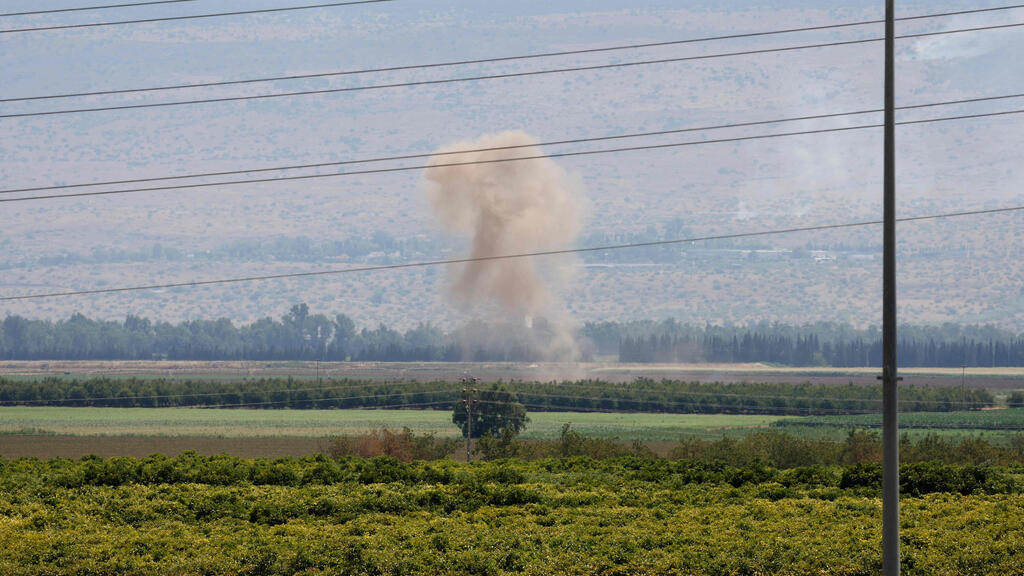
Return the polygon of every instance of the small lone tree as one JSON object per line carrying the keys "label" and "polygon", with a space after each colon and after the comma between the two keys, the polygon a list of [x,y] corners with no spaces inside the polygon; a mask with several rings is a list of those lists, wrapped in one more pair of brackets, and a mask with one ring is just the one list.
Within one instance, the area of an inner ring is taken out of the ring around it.
{"label": "small lone tree", "polygon": [[[468,388],[464,400],[456,403],[453,411],[452,420],[462,431],[463,437],[479,438],[487,434],[496,437],[509,434],[516,435],[524,429],[529,420],[524,406],[518,400],[515,394],[504,389],[495,384],[488,390],[476,390]],[[467,414],[471,414],[472,419],[467,418]]]}

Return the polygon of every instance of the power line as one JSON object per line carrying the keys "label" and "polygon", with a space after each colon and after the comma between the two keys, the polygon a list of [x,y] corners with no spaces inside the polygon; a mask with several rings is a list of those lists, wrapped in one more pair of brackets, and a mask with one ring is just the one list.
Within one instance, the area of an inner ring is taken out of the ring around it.
{"label": "power line", "polygon": [[[786,234],[791,233],[853,228],[882,224],[882,220],[873,220],[838,224],[809,226],[689,238],[603,246],[554,250],[504,255],[415,262],[411,263],[359,267],[342,269],[195,281],[139,286],[0,297],[0,301],[9,301],[124,292],[237,283],[270,280],[335,275],[390,270],[418,268],[475,262],[483,262],[535,257],[572,254],[699,242]],[[977,210],[899,218],[897,222],[910,222],[969,216],[1016,212],[1024,210],[1024,205],[992,209]]]}
{"label": "power line", "polygon": [[87,28],[118,25],[162,22],[241,15],[275,13],[280,12],[355,5],[388,2],[394,0],[353,0],[351,1],[288,7],[239,11],[183,16],[164,17],[108,22],[91,23],[25,28],[0,30],[0,34]]}
{"label": "power line", "polygon": [[[24,101],[161,91],[296,80],[412,70],[521,60],[607,52],[669,46],[722,40],[737,39],[851,27],[883,23],[884,19],[863,21],[749,33],[744,33],[689,39],[553,52],[524,55],[486,58],[413,65],[406,65],[367,69],[303,74],[251,79],[173,85],[142,88],[110,90],[0,99],[0,103]],[[1024,7],[1024,3],[1018,5],[922,15],[903,18],[899,20],[911,20],[937,18],[957,15],[1006,10]]]}
{"label": "power line", "polygon": [[[778,411],[808,411],[820,414],[825,413],[831,413],[850,414],[852,409],[836,408],[821,408],[788,406],[784,407],[770,406],[745,406],[741,404],[705,403],[698,400],[668,400],[629,398],[562,395],[513,391],[517,397],[521,396],[528,400],[532,398],[545,398],[569,400],[586,400],[596,402],[608,401],[612,402],[664,406],[687,407],[695,408],[701,406],[716,408],[725,408],[741,410],[760,410],[764,413],[778,413]],[[799,399],[794,397],[779,396],[769,397],[762,396],[730,395],[741,399],[745,398],[764,399]],[[833,398],[832,400],[850,403],[869,402],[881,402],[879,400],[841,399]],[[878,412],[872,410],[862,409],[857,413],[873,414]],[[697,396],[716,396],[712,392]],[[902,403],[911,405],[912,401],[907,401]],[[815,400],[824,400],[827,398],[818,398]],[[547,406],[548,410],[552,408],[551,404]],[[503,403],[498,401],[490,401],[496,403]],[[545,406],[536,403],[535,406]]]}
{"label": "power line", "polygon": [[[625,402],[642,405],[685,407],[702,407],[734,410],[743,415],[784,416],[794,416],[793,412],[802,412],[812,418],[818,416],[830,417],[849,415],[857,416],[880,415],[878,410],[831,408],[752,406],[736,404],[705,403],[699,402],[580,396],[525,394],[524,395],[576,400]],[[405,397],[423,394],[439,394],[447,392],[457,394],[459,390],[444,390],[372,395],[298,399],[276,401],[225,403],[167,407],[173,409],[230,409],[297,404],[310,404],[389,397]],[[649,414],[649,411],[577,406],[556,406],[531,402],[518,402],[525,407],[544,412],[561,413]],[[411,403],[390,403],[362,406],[352,409],[371,410],[420,408],[434,406],[449,406],[459,401],[458,395],[453,399]],[[976,425],[908,424],[907,428],[922,429],[973,429],[996,430],[1024,430],[1024,426],[1002,425]],[[845,422],[794,421],[788,426],[833,427],[848,426]],[[720,415],[721,412],[707,413],[681,410],[674,412],[658,412],[666,414],[687,415],[697,414]],[[67,400],[62,402],[82,404],[96,399],[85,398],[78,400]],[[505,404],[506,402],[480,399],[477,403],[488,404]],[[871,422],[858,422],[857,426],[876,427],[881,425]],[[778,399],[794,399],[779,395]],[[827,398],[815,398],[822,401]],[[907,401],[903,404],[916,403]]]}
{"label": "power line", "polygon": [[[906,422],[900,421],[901,428],[910,429],[968,430],[1017,430],[1024,431],[1024,426],[1018,425],[983,424],[939,424]],[[849,427],[878,428],[882,427],[881,421],[860,421],[850,423],[846,422],[796,421],[787,422],[786,427],[796,427],[800,426],[811,427],[830,427],[845,428]],[[901,413],[901,417],[911,421],[911,414],[917,414],[923,412],[907,412]],[[863,415],[874,415],[881,416],[881,412],[864,412]]]}
{"label": "power line", "polygon": [[[0,405],[36,405],[41,404],[108,401],[121,400],[156,400],[176,398],[197,398],[223,396],[230,394],[244,394],[245,390],[227,390],[219,392],[210,392],[124,396],[89,397],[80,399],[52,399],[22,400],[0,401]],[[360,388],[373,388],[384,385],[372,382],[350,384],[333,386],[324,386],[301,388],[290,388],[270,390],[255,390],[262,394],[272,394],[318,392],[359,389]],[[390,396],[391,393],[382,393],[378,396]],[[451,386],[455,387],[459,384],[452,382]],[[444,382],[436,382],[438,386]],[[439,393],[437,390],[429,393]]]}
{"label": "power line", "polygon": [[[114,181],[71,184],[4,190],[0,190],[0,194],[22,193],[26,192],[126,184],[244,174],[250,173],[319,168],[368,163],[372,163],[474,153],[510,150],[534,147],[540,147],[655,136],[701,131],[746,127],[779,123],[824,119],[838,117],[880,113],[883,109],[873,109],[850,112],[833,113],[757,121],[646,132],[542,142],[534,144],[468,149],[446,152],[411,154],[354,160],[244,169],[184,175],[155,177]],[[1019,98],[1024,97],[1024,93],[946,101],[897,107],[898,110],[905,110]]]}
{"label": "power line", "polygon": [[[717,392],[698,392],[684,391],[678,393],[690,396],[703,397],[713,396],[722,397],[749,398],[771,400],[777,399],[800,400],[824,400],[844,402],[859,402],[882,403],[881,398],[827,397],[780,395],[770,395],[735,393]],[[959,406],[964,405],[981,407],[992,406],[993,402],[962,402],[958,400],[943,401],[939,400],[902,400],[901,403],[910,404],[953,405]],[[595,384],[588,384],[580,381],[557,384],[557,387],[567,387],[578,388],[590,393],[598,391],[608,392],[610,387],[614,392],[615,386],[607,383]],[[546,396],[543,394],[536,394],[511,386],[511,391],[521,396]],[[623,401],[633,401],[633,399],[616,396],[607,397],[603,396],[592,399]],[[950,385],[951,390],[958,388]],[[820,386],[821,384],[810,384]]]}
{"label": "power line", "polygon": [[[853,131],[881,127],[881,123],[856,126],[787,132],[772,134],[634,146],[615,148],[535,155],[518,157],[385,168],[369,169],[339,173],[303,175],[228,181],[222,182],[189,184],[113,190],[32,196],[15,198],[0,198],[0,203],[4,203],[78,197],[103,196],[156,191],[193,189],[218,186],[330,178],[401,172],[437,168],[499,163],[596,155],[601,154],[654,150],[723,143],[732,143],[776,138],[837,132]],[[1017,110],[945,117],[920,120],[898,122],[899,125],[907,125],[1011,115],[1024,113],[1024,109]]]}
{"label": "power line", "polygon": [[[881,413],[876,411],[835,409],[822,409],[816,412],[813,408],[793,407],[786,409],[776,409],[772,407],[751,407],[747,408],[740,405],[728,404],[699,404],[706,407],[732,409],[737,411],[728,415],[781,416],[798,416],[792,412],[805,412],[809,416],[820,416],[871,415]],[[572,407],[554,407],[548,404],[537,404],[526,402],[518,402],[525,407],[546,412],[591,412],[615,414],[649,414],[653,412],[641,410],[626,410],[610,408]],[[675,404],[679,406],[697,406],[697,403],[683,402],[679,403],[638,400],[629,400],[638,404],[655,405]],[[671,412],[659,411],[656,414],[695,415],[693,414],[721,415],[721,412],[704,413],[692,411]],[[504,404],[504,402],[489,400],[477,400],[477,402],[487,404]],[[599,398],[577,397],[564,397],[568,399],[576,398],[582,400],[600,400]]]}
{"label": "power line", "polygon": [[384,397],[403,397],[414,396],[420,394],[439,394],[447,392],[454,392],[453,390],[443,389],[441,390],[388,394],[374,394],[359,396],[353,396],[303,399],[273,401],[253,402],[248,402],[225,404],[213,404],[189,406],[193,408],[236,408],[260,406],[270,406],[290,404],[294,402],[305,402],[309,403],[322,402],[354,400],[366,400]]}
{"label": "power line", "polygon": [[[406,82],[276,93],[188,100],[142,104],[120,105],[8,114],[0,115],[0,119],[35,117],[111,111],[144,109],[188,105],[245,101],[288,97],[342,93],[406,87],[428,86],[476,81],[528,77],[564,73],[569,73],[693,61],[717,58],[774,53],[819,48],[862,44],[883,41],[884,37],[864,39],[722,53],[716,54],[658,59],[609,64],[593,65],[519,72]],[[896,37],[903,39],[1020,27],[1023,23],[1006,24],[904,35]]]}
{"label": "power line", "polygon": [[157,0],[155,1],[115,4],[107,5],[72,8],[41,10],[0,14],[0,17],[9,17],[58,13],[99,10],[116,8],[135,7],[165,4],[192,2],[197,0]]}
{"label": "power line", "polygon": [[[618,398],[530,393],[521,392],[512,392],[525,397],[571,400],[583,400],[595,402],[609,401],[661,407],[667,406],[692,408],[701,407],[725,409],[754,412],[760,414],[777,414],[799,412],[820,416],[825,415],[878,414],[875,410],[860,409],[797,407],[745,406],[740,404],[706,403],[698,401],[652,400],[633,398]],[[448,388],[443,389],[405,392],[401,393],[382,393],[354,396],[341,396],[318,398],[297,398],[282,400],[187,405],[180,408],[213,409],[248,408],[302,404],[311,404],[358,400],[370,400],[451,393],[457,396],[450,400],[438,400],[420,403],[426,405],[450,404],[458,401],[459,388]],[[527,403],[523,405],[549,410],[559,408],[572,409],[569,411],[586,410],[605,410],[616,413],[628,412],[623,410],[567,406],[553,406],[549,404],[531,404]],[[53,401],[80,405],[97,400],[90,398]],[[372,408],[412,406],[416,404],[394,404],[390,406],[382,405],[369,405],[361,408]],[[480,403],[503,404],[506,402],[480,399]],[[846,402],[860,402],[860,400],[834,399]],[[796,399],[786,396],[777,396],[776,399]],[[826,398],[814,398],[819,401]]]}
{"label": "power line", "polygon": [[[348,396],[305,398],[293,398],[285,400],[227,403],[203,404],[190,404],[174,406],[155,406],[159,408],[203,409],[214,408],[236,408],[266,406],[282,406],[292,404],[304,404],[326,402],[335,402],[351,400],[370,400],[378,398],[401,397],[415,396],[420,394],[433,395],[449,392],[454,393],[458,391],[445,389],[444,390],[422,391],[403,393],[375,394],[359,396]],[[59,408],[64,407],[76,407],[101,401],[118,400],[150,399],[157,400],[182,396],[202,396],[206,397],[221,396],[237,392],[188,395],[159,395],[112,398],[90,398],[53,400],[9,401],[0,402],[0,406],[7,407],[25,406],[29,407],[42,405]],[[257,391],[262,394],[271,394],[279,392],[296,392],[300,390],[285,390],[283,391]],[[361,406],[357,409],[373,408],[375,406]],[[407,406],[404,404],[396,406]]]}

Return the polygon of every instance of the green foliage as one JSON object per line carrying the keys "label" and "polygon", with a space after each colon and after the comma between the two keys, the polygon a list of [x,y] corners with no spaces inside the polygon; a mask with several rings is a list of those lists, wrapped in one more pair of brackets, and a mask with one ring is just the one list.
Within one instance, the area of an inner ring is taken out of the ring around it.
{"label": "green foliage", "polygon": [[[932,429],[997,430],[1019,428],[1024,424],[1024,409],[1014,409],[942,412],[918,411],[901,415],[899,424],[901,429],[916,429],[927,430]],[[881,428],[881,414],[869,414],[842,415],[830,416],[823,415],[799,419],[782,419],[774,423],[773,427],[790,428],[810,427],[827,428]],[[901,412],[906,410],[901,404]]]}
{"label": "green foliage", "polygon": [[1015,391],[1008,396],[1007,403],[1008,408],[1024,408],[1024,392],[1020,391]]}
{"label": "green foliage", "polygon": [[[741,326],[692,326],[668,319],[659,323],[647,321],[588,323],[581,332],[593,339],[600,354],[618,353],[619,361],[627,362],[760,362],[793,366],[878,366],[881,361],[881,335],[876,328],[856,329],[848,325],[821,322],[802,326],[763,322]],[[948,323],[940,326],[900,326],[899,365],[907,367],[1020,366],[1024,361],[1024,340],[1017,334],[990,326],[974,326]]]}
{"label": "green foliage", "polygon": [[[244,405],[259,409],[348,409],[434,405],[439,409],[459,408],[462,384],[450,382],[380,382],[340,379],[317,385],[293,379],[250,379],[239,381],[182,380],[98,377],[84,379],[47,377],[29,381],[0,377],[0,403],[48,406],[149,407]],[[509,382],[496,391],[482,387],[481,393],[496,397],[480,399],[501,401],[505,393],[534,411],[598,411],[727,414],[829,415],[839,411],[875,411],[878,406],[878,391],[870,386],[742,382],[734,383],[706,383],[640,378],[630,383],[617,383],[591,379],[559,382]],[[901,412],[947,412],[960,408],[962,395],[959,387],[922,387],[906,386],[901,388]],[[994,405],[995,400],[988,391],[966,390],[967,407],[976,409],[965,414],[980,414],[980,408]],[[851,418],[846,427],[874,423],[872,415],[834,418]],[[812,425],[831,425],[827,416]],[[980,419],[997,417],[986,412]]]}
{"label": "green foliage", "polygon": [[[452,415],[452,422],[459,427],[464,437],[480,438],[485,435],[495,436],[516,435],[524,429],[529,420],[525,408],[518,400],[515,394],[494,383],[491,388],[475,391],[464,401],[455,403]],[[467,409],[467,401],[471,406],[471,410]]]}
{"label": "green foliage", "polygon": [[[140,574],[254,574],[322,576],[344,574],[462,575],[466,574],[527,575],[757,574],[845,576],[878,573],[879,467],[874,464],[847,466],[802,466],[784,470],[762,463],[741,464],[690,459],[672,460],[634,455],[600,459],[581,456],[481,463],[402,461],[392,457],[253,460],[190,453],[175,457],[0,460],[0,573],[16,575]],[[1001,468],[930,463],[905,467],[902,508],[907,574],[1019,574],[1024,568],[1024,498],[1016,471]]]}
{"label": "green foliage", "polygon": [[[0,321],[0,358],[26,360],[148,360],[161,358],[183,360],[289,360],[460,361],[467,350],[476,361],[539,361],[549,355],[544,343],[551,338],[550,326],[540,317],[530,330],[520,324],[493,326],[472,323],[448,334],[427,323],[402,332],[382,324],[357,330],[353,320],[344,314],[313,314],[306,303],[299,303],[279,319],[265,317],[247,325],[236,326],[227,318],[185,321],[174,325],[128,314],[123,322],[95,320],[78,313],[56,322],[11,315]],[[669,319],[656,324],[650,321],[587,323],[579,335],[587,342],[582,354],[617,355],[622,362],[761,362],[799,366],[878,366],[882,349],[877,329],[860,330],[844,325],[826,323],[798,326],[764,322],[745,326],[691,326]],[[901,366],[1019,366],[1024,364],[1024,338],[989,326],[966,326],[947,324],[940,326],[903,326],[899,346]],[[284,249],[289,241],[278,238],[274,247],[289,255],[300,253],[306,259],[319,250],[306,239]],[[231,254],[242,255],[254,247],[232,249]],[[346,247],[357,252],[367,247],[357,244]],[[494,333],[501,333],[501,339],[489,338]],[[395,242],[386,238],[384,246]]]}
{"label": "green foliage", "polygon": [[912,496],[939,492],[950,493],[958,493],[966,495],[977,493],[998,493],[1012,490],[1013,481],[1003,473],[990,467],[971,465],[950,465],[939,462],[921,462],[901,467],[900,476],[900,492]]}
{"label": "green foliage", "polygon": [[398,433],[388,428],[377,429],[365,434],[354,436],[339,436],[331,439],[327,452],[334,459],[346,456],[356,456],[366,458],[378,456],[388,456],[402,461],[423,460],[436,460],[446,457],[457,449],[459,442],[454,439],[439,439],[429,432],[417,435],[408,427],[403,427]]}
{"label": "green foliage", "polygon": [[874,463],[865,463],[852,466],[843,470],[840,481],[840,488],[846,489],[855,488],[865,488],[881,490],[882,484],[882,468],[880,464]]}
{"label": "green foliage", "polygon": [[567,423],[563,425],[558,439],[549,441],[542,440],[524,441],[516,441],[513,434],[505,433],[499,438],[488,435],[481,437],[475,447],[475,452],[488,461],[498,459],[517,458],[528,460],[557,457],[563,458],[574,457],[583,457],[599,459],[627,456],[655,457],[654,453],[642,442],[636,441],[629,447],[615,438],[595,437],[584,436],[572,428],[571,424]]}
{"label": "green foliage", "polygon": [[517,433],[511,429],[505,429],[497,436],[487,433],[481,436],[473,448],[474,452],[489,461],[517,457],[527,457],[525,446],[522,442],[516,442],[515,438]]}

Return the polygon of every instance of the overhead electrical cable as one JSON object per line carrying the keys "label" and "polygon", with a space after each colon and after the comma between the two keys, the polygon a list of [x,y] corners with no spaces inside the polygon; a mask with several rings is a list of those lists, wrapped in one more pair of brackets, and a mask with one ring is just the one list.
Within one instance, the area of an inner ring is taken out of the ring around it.
{"label": "overhead electrical cable", "polygon": [[194,408],[235,408],[257,406],[264,406],[285,405],[297,402],[305,402],[309,403],[333,401],[358,400],[369,400],[384,397],[388,398],[397,397],[403,397],[415,396],[421,394],[439,394],[453,391],[449,389],[440,389],[440,390],[382,394],[374,394],[358,396],[350,396],[319,398],[279,400],[273,401],[245,402],[226,404],[206,404],[191,406]]}
{"label": "overhead electrical cable", "polygon": [[[397,409],[420,408],[435,406],[449,406],[458,400],[443,400],[439,401],[410,403],[388,403],[376,405],[359,407],[358,410],[376,410]],[[184,410],[193,409],[241,408],[256,404],[237,403],[229,405],[200,405],[176,408],[171,408]],[[324,401],[328,402],[342,400],[346,398],[324,398],[322,399],[310,399],[301,401],[301,403],[308,404],[320,401]]]}
{"label": "overhead electrical cable", "polygon": [[353,0],[351,1],[276,8],[260,9],[204,14],[152,18],[106,22],[74,24],[0,30],[0,34],[11,34],[16,33],[74,29],[90,28],[119,25],[163,22],[242,15],[276,13],[281,12],[345,6],[390,2],[395,0]]}
{"label": "overhead electrical cable", "polygon": [[[0,103],[135,93],[212,87],[354,75],[480,64],[619,51],[737,39],[851,27],[883,23],[884,19],[855,22],[716,36],[670,41],[634,44],[522,55],[463,60],[413,65],[405,65],[366,69],[289,75],[273,77],[161,86],[154,87],[121,89],[11,98],[0,98]],[[1024,8],[1024,4],[1008,6],[906,17],[897,20],[909,20],[926,19],[973,13]]]}
{"label": "overhead electrical cable", "polygon": [[[1024,431],[1024,426],[1015,425],[961,424],[921,424],[911,423],[903,425],[909,429],[962,430],[997,430]],[[520,402],[524,407],[538,411],[557,413],[573,413],[577,412],[619,414],[651,414],[651,411],[579,407],[565,408],[554,408],[548,405],[526,403]],[[792,426],[803,426],[849,428],[849,424],[842,422],[826,422],[822,423],[812,422],[794,421]],[[748,412],[740,412],[739,414],[755,415],[798,416],[771,411],[771,406],[760,410],[753,408]],[[882,412],[878,411],[832,410],[840,415],[860,416],[875,415],[881,416]],[[857,423],[857,427],[881,428],[881,421],[877,423]],[[735,405],[707,405],[712,407],[743,408]],[[475,400],[479,403],[497,404],[502,402],[486,400]],[[665,413],[659,412],[659,414],[692,414],[695,412],[671,412]],[[715,412],[708,415],[720,415],[722,412]],[[808,410],[804,409],[791,408],[795,411]],[[816,416],[812,413],[808,416]]]}
{"label": "overhead electrical cable", "polygon": [[[1024,425],[1008,425],[979,423],[975,424],[941,424],[906,422],[901,422],[901,428],[912,429],[964,430],[1013,430],[1024,431]],[[792,424],[793,426],[826,427],[846,428],[851,427],[851,423],[841,422],[801,422]],[[861,428],[882,428],[882,423],[880,419],[876,422],[858,422],[852,427]],[[867,412],[863,414],[873,414],[881,416],[882,412]],[[902,413],[905,416],[916,413],[915,412]],[[948,412],[941,412],[941,414],[948,414]]]}
{"label": "overhead electrical cable", "polygon": [[[782,408],[771,406],[745,406],[738,404],[707,403],[684,401],[652,400],[582,396],[566,396],[542,395],[546,397],[593,401],[618,401],[644,405],[719,408],[733,410],[737,413],[757,415],[794,415],[793,412],[803,412],[810,416],[849,415],[880,415],[881,411],[833,408],[793,407]],[[327,403],[350,400],[371,399],[396,396],[402,397],[449,392],[457,393],[452,399],[410,403],[398,402],[361,406],[360,410],[404,409],[437,406],[451,406],[462,401],[458,390],[441,390],[433,392],[416,392],[359,396],[312,398],[271,401],[192,405],[170,408],[183,410],[196,409],[231,409],[286,405]],[[578,406],[562,406],[516,401],[523,406],[538,411],[557,413],[589,412],[623,414],[649,414],[650,411]],[[973,429],[996,430],[1024,430],[1024,426],[1005,425],[911,424],[908,428],[925,429]],[[843,426],[843,423],[820,422],[802,422],[794,425],[822,427]],[[504,401],[476,399],[478,404],[508,404]],[[876,427],[881,425],[864,421],[859,426]],[[88,397],[75,401],[79,405],[90,402]],[[698,413],[680,410],[669,414],[687,414]],[[781,395],[779,399],[793,399]],[[907,400],[906,405],[915,403]]]}
{"label": "overhead electrical cable", "polygon": [[194,2],[197,0],[156,0],[152,1],[116,4],[96,6],[91,6],[72,8],[54,9],[40,10],[0,14],[0,17],[10,17],[59,13],[85,11],[91,11],[117,8],[138,7],[155,5]]}
{"label": "overhead electrical cable", "polygon": [[[882,113],[882,108],[858,111],[834,113],[706,126],[614,135],[608,136],[579,138],[530,144],[458,150],[433,153],[411,154],[353,160],[243,169],[172,176],[166,176],[99,182],[58,185],[4,190],[0,190],[0,194],[6,194],[87,187],[120,185],[171,180],[178,180],[253,173],[331,167],[359,164],[426,158],[432,157],[530,148],[656,136],[714,130],[746,127],[877,113]],[[1024,98],[1024,93],[994,96],[901,106],[896,110],[907,110],[1019,98]]]}
{"label": "overhead electrical cable", "polygon": [[[624,398],[513,392],[526,398],[545,398],[567,400],[583,400],[595,402],[609,401],[651,406],[700,407],[738,410],[766,414],[776,414],[800,412],[816,415],[876,414],[878,410],[849,408],[801,407],[745,406],[738,404],[712,403],[684,400]],[[407,404],[403,403],[387,402],[383,404],[359,406],[363,409],[392,407],[399,408],[420,405],[431,405],[452,404],[460,401],[459,388],[447,388],[436,390],[382,393],[354,396],[339,396],[316,398],[298,398],[264,401],[196,404],[178,407],[198,409],[255,408],[257,407],[306,405],[358,400],[368,400],[415,397],[450,393],[455,396],[450,399]],[[553,406],[549,404],[523,404],[548,411],[564,410],[569,411],[588,410],[587,407],[571,406]],[[64,404],[86,404],[96,399],[83,398],[55,401]],[[480,399],[476,402],[502,404],[506,402]],[[777,396],[772,399],[796,399],[788,396]],[[24,405],[17,403],[5,402],[0,405]],[[625,412],[620,409],[610,408],[611,412]],[[735,395],[740,398],[753,398],[753,396]],[[856,400],[834,399],[849,402],[861,402]],[[602,408],[588,408],[592,410],[606,410]],[[827,398],[813,398],[818,401]]]}
{"label": "overhead electrical cable", "polygon": [[[768,407],[760,409],[753,407],[746,411],[741,411],[743,406],[714,404],[702,404],[711,408],[724,408],[737,409],[737,412],[728,412],[724,414],[730,414],[774,416],[786,416],[799,417],[800,412],[807,412],[807,416],[858,416],[879,414],[882,412],[865,410],[824,409],[820,412],[816,412],[809,408],[791,408],[789,413],[780,412]],[[578,413],[635,414],[652,414],[650,410],[636,409],[632,410],[617,408],[600,408],[573,406],[569,407],[556,407],[546,404],[538,404],[526,402],[518,402],[526,408],[541,412],[564,413]],[[703,414],[700,412],[680,410],[676,412],[655,412],[661,415]],[[478,403],[489,404],[499,404],[502,402],[487,400],[474,400]],[[640,404],[653,404],[653,401],[636,401]],[[720,415],[724,412],[709,412],[708,415]]]}
{"label": "overhead electrical cable", "polygon": [[[774,410],[793,411],[804,409],[820,413],[837,411],[843,413],[848,413],[850,409],[821,407],[817,408],[811,406],[803,407],[789,406],[785,407],[767,406],[744,406],[740,404],[706,403],[696,400],[649,399],[619,397],[566,395],[526,392],[519,390],[511,390],[511,392],[524,399],[546,398],[568,400],[586,400],[598,402],[604,401],[641,404],[652,404],[666,406],[704,406],[718,408],[726,408],[760,410],[766,412]],[[786,396],[765,396],[737,394],[719,395],[712,393],[703,393],[692,396],[725,396],[734,397],[739,400],[746,399],[775,399],[796,400],[801,398]],[[832,401],[846,402],[850,404],[868,402],[881,402],[881,400],[828,398]],[[914,404],[914,400],[906,400],[900,403],[908,405]],[[826,398],[805,398],[812,400],[826,400]],[[877,413],[874,409],[865,413]]]}
{"label": "overhead electrical cable", "polygon": [[[882,403],[882,398],[828,397],[734,393],[718,392],[702,392],[680,391],[687,396],[704,397],[709,396],[739,398],[806,400],[822,400],[850,402]],[[598,384],[593,384],[577,381],[558,383],[558,388],[576,388],[580,390],[576,393],[605,393],[614,394],[618,392],[615,384],[604,383]],[[941,400],[905,399],[900,403],[911,404],[918,404],[968,406],[991,406],[993,402],[962,402],[958,400],[949,401]],[[629,397],[614,396],[603,396],[593,399],[609,399],[619,401],[632,401]],[[526,396],[536,395],[535,393],[513,387],[511,391],[519,395]],[[622,387],[630,386],[631,382],[616,385]],[[814,376],[804,374],[801,378],[811,378]],[[752,381],[757,375],[744,374],[744,376],[752,376]],[[807,384],[815,384],[808,381]]]}
{"label": "overhead electrical cable", "polygon": [[[781,408],[772,406],[745,406],[737,404],[704,403],[698,402],[680,401],[629,399],[623,399],[620,401],[640,405],[660,407],[664,406],[689,407],[691,411],[681,410],[674,412],[663,412],[659,408],[658,412],[664,414],[694,414],[693,408],[702,407],[735,410],[733,413],[763,415],[788,415],[793,416],[802,412],[811,415],[861,415],[880,414],[879,410],[834,408],[792,407]],[[619,408],[596,408],[576,406],[553,406],[549,404],[540,404],[527,402],[518,402],[525,407],[540,411],[561,412],[592,411],[614,413],[652,413],[644,410],[626,410]],[[615,399],[597,397],[575,396],[548,396],[569,400],[606,401]],[[479,403],[494,404],[502,404],[506,402],[480,399],[475,401]],[[712,414],[721,414],[721,412],[713,412]]]}
{"label": "overhead electrical cable", "polygon": [[[450,162],[397,167],[369,169],[337,173],[288,176],[207,183],[185,184],[139,188],[69,193],[11,198],[0,198],[0,203],[5,203],[79,197],[103,196],[156,191],[179,190],[231,185],[345,177],[421,170],[433,168],[452,167],[586,156],[604,154],[654,150],[723,143],[730,143],[836,132],[845,132],[882,127],[880,123],[854,126],[769,134],[657,144],[545,154],[517,157],[458,162]],[[897,122],[898,126],[1012,115],[1024,113],[1024,109],[984,113]]]}
{"label": "overhead electrical cable", "polygon": [[[138,291],[214,285],[294,278],[301,278],[392,270],[421,268],[457,264],[606,251],[646,247],[787,234],[793,233],[855,228],[883,224],[882,220],[865,221],[767,230],[697,237],[591,247],[562,249],[513,254],[428,261],[327,270],[181,282],[149,285],[9,296],[0,297],[0,301],[10,301]],[[897,218],[896,222],[910,222],[972,216],[1008,213],[1024,211],[1024,205],[1018,206]]]}
{"label": "overhead electrical cable", "polygon": [[[777,408],[769,406],[759,407],[746,407],[736,404],[723,404],[661,400],[621,399],[622,402],[628,402],[640,405],[691,407],[703,406],[711,408],[730,408],[738,411],[746,409],[751,413],[770,414],[783,414],[787,412],[805,412],[816,415],[842,415],[879,414],[878,410],[832,408],[792,407],[781,411]],[[318,402],[325,402],[379,398],[384,397],[405,397],[423,394],[421,391],[397,394],[381,394],[361,397],[315,398],[292,400],[245,402],[226,404],[205,404],[188,406],[199,409],[238,408],[297,404],[314,404]],[[517,402],[525,406],[548,411],[582,411],[587,409],[582,407],[556,406],[540,404],[527,404]],[[577,396],[545,395],[530,394],[534,396],[572,400],[588,400],[592,401],[613,400],[608,398]],[[458,390],[441,390],[433,393],[440,394],[448,391],[456,395],[451,400],[440,400],[422,403],[428,405],[453,404],[462,401]],[[488,404],[508,404],[503,401],[478,399],[473,402]],[[398,408],[413,405],[392,404],[391,407]],[[608,409],[613,412],[629,412],[621,410]],[[364,408],[373,408],[376,406],[367,406]],[[377,405],[379,409],[385,406]]]}
{"label": "overhead electrical cable", "polygon": [[[508,73],[369,85],[263,94],[124,105],[119,105],[7,114],[0,115],[0,119],[36,117],[110,111],[131,110],[214,103],[220,103],[354,92],[407,87],[427,86],[476,81],[528,77],[556,74],[674,63],[739,56],[766,54],[809,49],[863,44],[883,41],[884,37],[863,39],[731,52],[714,54],[647,60]],[[904,39],[1021,27],[1024,23],[996,25],[903,35],[896,38]]]}
{"label": "overhead electrical cable", "polygon": [[[23,404],[27,402],[37,404],[110,401],[121,400],[127,401],[136,400],[154,400],[178,398],[198,398],[224,396],[230,394],[244,393],[246,390],[226,390],[219,392],[206,392],[125,396],[111,396],[91,397],[79,399],[41,399],[25,401],[20,400],[0,401],[0,405]],[[379,385],[372,383],[362,383],[360,384],[350,384],[331,386],[324,386],[301,388],[292,388],[269,390],[257,390],[263,394],[277,394],[333,391],[366,388],[371,389]]]}

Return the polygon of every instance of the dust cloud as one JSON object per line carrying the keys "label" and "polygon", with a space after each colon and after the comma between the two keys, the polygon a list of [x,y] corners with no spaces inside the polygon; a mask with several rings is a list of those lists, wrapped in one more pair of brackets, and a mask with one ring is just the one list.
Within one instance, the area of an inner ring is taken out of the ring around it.
{"label": "dust cloud", "polygon": [[[459,142],[435,152],[425,173],[430,203],[437,220],[447,233],[470,238],[469,259],[563,249],[570,246],[580,231],[582,212],[582,185],[549,158],[501,163],[502,159],[543,155],[534,139],[522,132],[512,131],[482,136],[474,141]],[[478,314],[496,310],[499,315],[488,320],[517,327],[518,336],[526,335],[553,360],[576,360],[579,354],[570,319],[557,293],[569,280],[572,257],[545,257],[538,258],[517,258],[468,262],[450,268],[449,299],[464,310]],[[452,153],[462,150],[481,151]]]}

